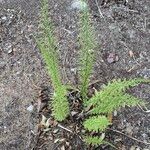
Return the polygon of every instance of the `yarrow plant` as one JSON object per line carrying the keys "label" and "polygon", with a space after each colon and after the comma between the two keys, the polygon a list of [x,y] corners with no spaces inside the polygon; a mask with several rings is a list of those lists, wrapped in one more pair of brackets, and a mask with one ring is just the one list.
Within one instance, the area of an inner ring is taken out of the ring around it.
{"label": "yarrow plant", "polygon": [[[150,81],[145,79],[135,79],[125,80],[127,79],[122,80],[118,79],[119,80],[114,80],[109,82],[101,91],[95,93],[95,95],[86,102],[86,107],[92,107],[92,108],[89,112],[89,118],[83,122],[83,124],[84,128],[88,130],[89,132],[93,131],[97,133],[98,132],[104,132],[104,131],[111,123],[111,122],[107,116],[115,110],[117,110],[122,107],[127,106],[135,106],[139,104],[142,105],[144,105],[144,101],[143,103],[142,100],[126,93],[126,90],[137,85],[141,83],[149,83]],[[101,144],[106,142],[102,140],[103,139],[96,136],[87,136],[87,139],[85,136],[85,141],[89,144],[96,145]],[[94,118],[93,116],[94,114]]]}
{"label": "yarrow plant", "polygon": [[[97,45],[95,41],[93,28],[91,24],[90,18],[90,14],[88,9],[84,9],[80,15],[80,29],[79,40],[81,47],[80,51],[79,62],[80,66],[79,67],[80,83],[79,88],[84,106],[84,109],[91,108],[89,112],[89,116],[83,123],[83,127],[89,132],[101,133],[101,136],[97,136],[83,135],[86,143],[93,145],[99,145],[105,143],[104,138],[104,133],[106,129],[111,123],[107,116],[115,110],[119,109],[120,107],[129,106],[135,106],[138,104],[144,104],[141,100],[133,96],[126,93],[126,90],[132,87],[144,82],[149,83],[150,81],[145,79],[132,79],[128,80],[124,79],[122,80],[120,79],[111,81],[100,91],[95,93],[92,98],[88,98],[87,93],[88,95],[88,88],[93,67],[95,58],[95,49]],[[42,0],[41,13],[41,19],[40,23],[41,33],[39,38],[37,38],[37,44],[40,50],[45,63],[46,67],[51,78],[54,91],[52,103],[52,109],[54,118],[58,121],[62,121],[66,119],[69,114],[69,103],[67,99],[67,90],[66,86],[62,84],[60,71],[59,66],[57,47],[57,41],[54,35],[54,27],[51,21],[49,21],[48,8],[48,0]]]}
{"label": "yarrow plant", "polygon": [[62,84],[61,79],[61,77],[59,69],[58,57],[59,57],[57,53],[57,42],[54,35],[54,30],[53,25],[51,21],[49,21],[48,6],[48,0],[42,0],[41,5],[41,17],[40,15],[41,21],[39,22],[41,22],[40,26],[41,30],[40,38],[37,38],[37,43],[42,55],[46,65],[46,67],[51,78],[54,90],[54,92],[52,104],[54,118],[59,121],[62,121],[68,116],[69,112],[69,104],[66,96],[67,92],[66,87]]}
{"label": "yarrow plant", "polygon": [[80,89],[81,95],[85,102],[85,99],[87,99],[87,95],[89,83],[90,76],[92,71],[95,58],[94,48],[95,49],[97,45],[96,41],[94,37],[95,37],[94,34],[93,27],[91,26],[90,17],[88,9],[86,9],[81,13],[80,18],[80,28],[79,41],[81,46],[80,53],[80,63],[79,61],[80,67],[79,71],[81,86],[80,84]]}

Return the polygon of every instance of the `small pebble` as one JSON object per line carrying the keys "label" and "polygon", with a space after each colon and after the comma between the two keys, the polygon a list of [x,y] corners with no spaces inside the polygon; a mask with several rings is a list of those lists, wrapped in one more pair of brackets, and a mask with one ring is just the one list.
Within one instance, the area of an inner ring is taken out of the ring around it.
{"label": "small pebble", "polygon": [[131,49],[129,52],[129,56],[132,58],[134,55],[133,51]]}
{"label": "small pebble", "polygon": [[3,20],[5,21],[7,18],[6,16],[3,16],[2,19]]}
{"label": "small pebble", "polygon": [[135,146],[131,146],[130,149],[131,150],[135,150],[137,148]]}
{"label": "small pebble", "polygon": [[86,133],[86,130],[82,129],[81,131],[82,133]]}
{"label": "small pebble", "polygon": [[71,3],[71,8],[74,9],[80,10],[81,11],[86,10],[88,6],[87,3],[83,2],[85,1],[78,0],[74,0],[72,4]]}
{"label": "small pebble", "polygon": [[118,55],[117,55],[114,53],[109,53],[108,57],[107,58],[107,62],[111,64],[111,63],[115,63],[115,62],[119,61],[119,59]]}
{"label": "small pebble", "polygon": [[4,126],[4,133],[7,133],[7,128],[8,127]]}
{"label": "small pebble", "polygon": [[114,114],[114,116],[117,116],[117,111],[115,109]]}
{"label": "small pebble", "polygon": [[71,72],[73,73],[76,73],[77,69],[76,71],[76,68],[71,68]]}
{"label": "small pebble", "polygon": [[27,111],[32,112],[33,112],[34,107],[35,106],[31,105],[27,108]]}
{"label": "small pebble", "polygon": [[52,132],[55,134],[59,132],[59,129],[56,129]]}
{"label": "small pebble", "polygon": [[12,48],[8,50],[8,54],[11,54],[13,52]]}
{"label": "small pebble", "polygon": [[126,132],[130,135],[134,134],[133,133],[133,128],[130,123],[127,123],[126,126]]}
{"label": "small pebble", "polygon": [[55,138],[54,143],[58,143],[60,140],[61,139],[56,139]]}
{"label": "small pebble", "polygon": [[71,115],[74,116],[79,113],[75,111],[71,111]]}
{"label": "small pebble", "polygon": [[64,145],[59,149],[61,150],[65,150],[65,146]]}

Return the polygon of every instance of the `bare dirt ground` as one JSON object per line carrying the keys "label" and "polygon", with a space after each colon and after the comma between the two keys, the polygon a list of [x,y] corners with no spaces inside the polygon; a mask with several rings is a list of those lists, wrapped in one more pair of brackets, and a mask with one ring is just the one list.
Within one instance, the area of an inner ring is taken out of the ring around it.
{"label": "bare dirt ground", "polygon": [[[38,117],[36,106],[31,114],[27,109],[31,104],[36,105],[38,97],[38,91],[40,90],[40,86],[50,86],[49,78],[45,70],[40,53],[33,39],[33,34],[36,34],[38,19],[38,15],[40,6],[38,0],[0,0],[0,150],[24,150],[39,149],[45,150],[46,149],[53,150],[51,141],[47,142],[47,144],[36,147],[37,142],[36,138]],[[110,0],[106,1],[98,0],[98,6],[94,1],[89,0],[91,15],[91,19],[95,28],[97,39],[99,46],[97,49],[97,60],[95,64],[95,70],[93,73],[92,80],[96,80],[99,79],[106,82],[114,78],[129,78],[137,77],[150,78],[150,1],[146,0],[140,1],[128,0],[128,3],[125,4],[123,0]],[[77,62],[76,57],[78,53],[79,47],[77,43],[78,27],[78,16],[79,12],[74,10],[70,9],[72,1],[70,0],[50,0],[50,14],[56,28],[56,34],[61,55],[61,64],[63,79],[64,83],[76,83],[75,71],[77,68]],[[118,111],[113,120],[114,125],[108,135],[112,143],[121,150],[150,150],[150,113],[147,113],[139,107],[135,108],[129,108]],[[145,85],[143,84],[131,90],[134,95],[147,101],[147,109],[150,109],[150,85]],[[103,149],[110,150],[113,148],[107,147],[103,148],[99,147],[97,149]],[[113,63],[108,57],[113,56]],[[101,16],[99,11],[103,12]]]}

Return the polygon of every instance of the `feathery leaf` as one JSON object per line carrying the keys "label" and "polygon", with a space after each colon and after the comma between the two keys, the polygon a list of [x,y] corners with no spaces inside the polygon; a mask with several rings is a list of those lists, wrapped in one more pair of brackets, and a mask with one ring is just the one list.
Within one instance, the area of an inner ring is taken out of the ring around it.
{"label": "feathery leaf", "polygon": [[42,4],[41,9],[41,21],[40,19],[41,25],[41,31],[40,38],[39,38],[36,40],[44,60],[46,64],[46,67],[48,71],[49,76],[51,77],[52,83],[54,90],[55,95],[53,97],[52,108],[53,106],[53,114],[55,119],[59,121],[61,121],[65,119],[68,116],[69,112],[69,104],[66,96],[67,92],[66,88],[64,86],[61,81],[61,75],[59,69],[59,64],[57,51],[57,47],[56,40],[54,35],[53,26],[51,22],[50,20],[49,22],[48,4],[48,0],[42,0],[41,3]]}
{"label": "feathery leaf", "polygon": [[80,76],[81,84],[80,88],[81,94],[84,100],[88,99],[87,98],[87,93],[89,82],[90,77],[92,70],[94,62],[94,50],[96,46],[96,42],[95,41],[93,29],[90,22],[90,18],[89,11],[87,10],[85,10],[81,13],[80,18],[80,30],[79,41],[81,46],[80,53],[80,69],[79,74]]}
{"label": "feathery leaf", "polygon": [[85,136],[84,139],[87,144],[91,144],[92,146],[96,146],[100,145],[104,143],[103,138],[96,136]]}
{"label": "feathery leaf", "polygon": [[105,130],[108,125],[110,125],[110,123],[108,119],[107,120],[106,116],[93,116],[95,117],[91,117],[86,120],[83,122],[84,128],[90,131],[95,131],[96,132]]}
{"label": "feathery leaf", "polygon": [[91,109],[91,114],[109,113],[114,111],[114,110],[118,109],[123,106],[127,105],[130,106],[134,106],[140,103],[141,104],[145,104],[140,99],[126,93],[125,93],[128,88],[138,85],[140,83],[145,82],[149,82],[149,80],[143,79],[135,79],[125,80],[127,79],[122,80],[118,79],[120,80],[113,80],[113,81],[108,83],[108,85],[104,87],[104,89],[99,92],[96,93],[86,104],[88,107],[92,105],[94,106],[92,110]]}

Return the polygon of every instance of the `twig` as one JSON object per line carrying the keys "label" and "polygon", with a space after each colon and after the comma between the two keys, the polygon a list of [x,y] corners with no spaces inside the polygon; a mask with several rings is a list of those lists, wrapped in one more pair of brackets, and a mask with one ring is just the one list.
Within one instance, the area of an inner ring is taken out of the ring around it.
{"label": "twig", "polygon": [[98,4],[98,2],[99,1],[95,0],[96,5],[98,9],[99,13],[102,18],[104,18],[104,17]]}
{"label": "twig", "polygon": [[142,111],[146,113],[150,113],[150,109],[149,111],[145,106],[146,112],[138,103],[138,106]]}
{"label": "twig", "polygon": [[106,83],[100,79],[98,80],[96,80],[90,83],[89,86],[89,87],[100,82],[102,83]]}
{"label": "twig", "polygon": [[73,30],[73,32],[65,28],[63,28],[61,29],[65,31],[69,34],[73,34],[74,32]]}
{"label": "twig", "polygon": [[71,133],[73,133],[70,129],[66,128],[63,126],[59,124],[57,126]]}
{"label": "twig", "polygon": [[146,145],[150,145],[150,143],[142,141],[133,137],[126,134],[117,130],[112,129],[108,128],[107,129],[120,134],[125,136],[131,139],[140,143],[142,143]]}
{"label": "twig", "polygon": [[150,113],[150,110],[148,110],[144,112],[149,113]]}

